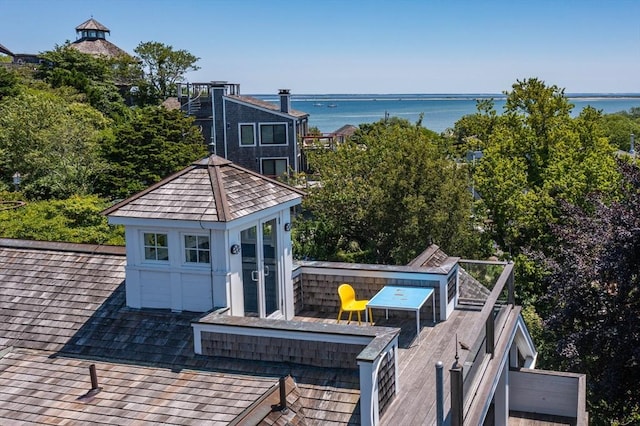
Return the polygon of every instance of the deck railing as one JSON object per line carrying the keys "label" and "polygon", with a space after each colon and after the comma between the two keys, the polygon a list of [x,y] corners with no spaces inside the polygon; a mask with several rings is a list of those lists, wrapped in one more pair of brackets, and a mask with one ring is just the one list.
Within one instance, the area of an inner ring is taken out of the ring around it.
{"label": "deck railing", "polygon": [[[514,307],[515,301],[513,271],[514,263],[506,263],[480,313],[480,318],[484,320],[477,333],[478,337],[469,349],[468,356],[462,363],[458,362],[450,371],[451,377],[451,422],[453,426],[462,425],[465,414],[471,405],[476,394],[476,390],[487,364],[495,356],[495,345],[502,333],[510,310]],[[491,262],[481,262],[473,261],[477,263],[492,264]]]}

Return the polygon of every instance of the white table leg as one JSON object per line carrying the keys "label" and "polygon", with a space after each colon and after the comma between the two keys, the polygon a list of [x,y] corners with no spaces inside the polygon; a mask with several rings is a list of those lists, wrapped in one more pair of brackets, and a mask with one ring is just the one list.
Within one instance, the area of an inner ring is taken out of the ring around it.
{"label": "white table leg", "polygon": [[417,309],[416,312],[417,327],[417,331],[418,345],[420,344],[420,309]]}

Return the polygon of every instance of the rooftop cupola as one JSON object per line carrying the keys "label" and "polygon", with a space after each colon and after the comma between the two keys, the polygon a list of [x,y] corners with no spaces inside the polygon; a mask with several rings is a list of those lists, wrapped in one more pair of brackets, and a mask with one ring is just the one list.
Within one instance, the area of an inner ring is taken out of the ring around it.
{"label": "rooftop cupola", "polygon": [[78,41],[85,40],[106,39],[106,34],[111,32],[108,28],[97,21],[93,17],[88,20],[77,26],[76,30]]}

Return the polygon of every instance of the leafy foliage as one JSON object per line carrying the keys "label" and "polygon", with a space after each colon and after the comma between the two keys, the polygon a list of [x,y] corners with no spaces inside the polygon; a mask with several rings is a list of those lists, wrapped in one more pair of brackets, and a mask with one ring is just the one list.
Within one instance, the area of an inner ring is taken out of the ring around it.
{"label": "leafy foliage", "polygon": [[200,69],[195,64],[199,58],[185,50],[174,50],[172,46],[157,42],[145,42],[140,44],[134,49],[141,61],[141,67],[144,78],[138,81],[138,91],[137,95],[141,104],[149,104],[161,102],[171,96],[175,96],[176,90],[176,82],[184,77],[184,74],[189,71],[194,71]]}
{"label": "leafy foliage", "polygon": [[185,167],[193,161],[208,156],[200,132],[193,124],[193,118],[183,116],[181,112],[176,110],[168,110],[162,107],[149,106],[134,111],[132,119],[116,126],[112,135],[102,142],[102,156],[109,165],[108,172],[102,174],[99,185],[101,193],[119,198],[126,197],[144,189],[165,177]]}
{"label": "leafy foliage", "polygon": [[33,199],[66,198],[73,194],[88,194],[93,192],[95,177],[103,171],[104,165],[99,155],[98,139],[105,130],[109,122],[102,114],[85,104],[69,101],[50,91],[24,89],[16,96],[4,99],[0,104],[0,171],[2,179],[9,184],[14,172],[20,172],[23,179],[22,187],[26,196]]}
{"label": "leafy foliage", "polygon": [[80,52],[67,44],[62,46],[56,46],[53,51],[44,52],[41,56],[43,60],[35,76],[47,82],[54,88],[65,87],[72,87],[85,96],[89,104],[109,117],[116,119],[127,115],[127,109],[115,83],[118,64],[132,60],[128,58],[111,59],[102,57],[96,57]]}
{"label": "leafy foliage", "polygon": [[514,255],[519,253],[521,247],[540,247],[548,243],[548,225],[558,220],[557,204],[560,199],[580,204],[586,195],[595,190],[612,191],[618,182],[611,148],[600,125],[601,113],[587,106],[576,119],[569,116],[572,106],[564,95],[564,91],[555,86],[546,86],[541,80],[531,79],[513,84],[513,91],[507,93],[504,115],[496,122],[491,134],[486,136],[486,147],[474,173],[474,182],[481,195],[490,220],[490,229],[498,245]]}
{"label": "leafy foliage", "polygon": [[639,412],[640,396],[635,390],[640,379],[640,218],[637,213],[640,209],[640,171],[633,165],[620,163],[623,177],[622,198],[610,204],[604,194],[594,194],[590,200],[593,208],[587,209],[575,204],[561,203],[561,220],[551,228],[555,244],[549,247],[549,254],[543,258],[550,272],[546,281],[550,290],[547,297],[547,304],[553,307],[545,324],[554,337],[558,367],[587,373],[592,405],[599,408],[591,412],[602,421],[616,419],[621,421]]}
{"label": "leafy foliage", "polygon": [[363,125],[351,141],[340,145],[335,151],[319,150],[310,159],[312,167],[320,173],[321,183],[312,189],[303,204],[308,216],[298,222],[296,232],[296,256],[349,261],[400,264],[406,263],[432,242],[439,244],[446,251],[468,254],[478,248],[478,240],[473,234],[471,218],[471,195],[468,189],[466,172],[444,157],[439,136],[419,125],[412,125],[406,120],[393,119],[369,125]]}
{"label": "leafy foliage", "polygon": [[[109,206],[107,202],[95,196],[73,196],[63,200],[33,202],[19,208],[0,211],[0,223],[2,223],[2,237],[49,241],[60,241],[84,243],[94,243],[114,245],[124,245],[124,232],[123,227],[115,227],[108,225],[107,218],[99,213]],[[7,199],[7,194],[0,193],[0,198]]]}

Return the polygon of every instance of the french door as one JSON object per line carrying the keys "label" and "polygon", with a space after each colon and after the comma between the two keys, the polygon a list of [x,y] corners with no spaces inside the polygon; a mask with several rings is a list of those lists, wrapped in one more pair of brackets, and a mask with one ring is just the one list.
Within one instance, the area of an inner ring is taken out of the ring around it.
{"label": "french door", "polygon": [[264,318],[281,312],[280,279],[277,225],[277,218],[261,221],[259,225],[250,227],[241,232],[241,241],[242,251],[244,308],[245,316],[252,316]]}

